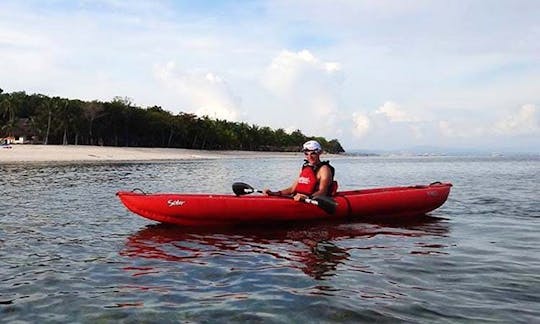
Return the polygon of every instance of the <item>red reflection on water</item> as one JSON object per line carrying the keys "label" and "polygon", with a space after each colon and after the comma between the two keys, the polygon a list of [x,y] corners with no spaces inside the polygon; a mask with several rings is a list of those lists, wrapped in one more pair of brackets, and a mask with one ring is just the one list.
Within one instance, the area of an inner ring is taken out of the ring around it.
{"label": "red reflection on water", "polygon": [[[266,225],[260,228],[247,227],[233,228],[189,229],[163,224],[151,225],[139,231],[128,238],[124,248],[120,253],[123,256],[142,258],[152,258],[175,262],[185,262],[205,265],[205,257],[235,253],[247,253],[271,255],[277,259],[288,261],[286,265],[300,270],[313,278],[321,280],[334,274],[338,266],[350,258],[350,247],[344,248],[336,244],[341,241],[351,239],[369,239],[379,235],[404,237],[445,236],[448,231],[447,227],[441,223],[441,219],[426,216],[405,224],[387,223],[352,223],[298,224],[287,226]],[[434,253],[445,246],[434,244],[416,243],[421,251],[411,251],[412,254]],[[152,268],[136,269],[130,268],[129,271],[138,270],[132,275],[141,275],[154,272]],[[367,244],[353,249],[385,248],[385,246]],[[355,270],[370,273],[368,266],[354,265]]]}

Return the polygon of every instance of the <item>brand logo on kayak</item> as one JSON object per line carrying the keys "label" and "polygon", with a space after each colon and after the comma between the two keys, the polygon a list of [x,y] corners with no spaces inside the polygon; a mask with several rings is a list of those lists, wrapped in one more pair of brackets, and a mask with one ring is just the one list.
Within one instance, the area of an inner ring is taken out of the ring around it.
{"label": "brand logo on kayak", "polygon": [[439,195],[437,191],[427,191],[427,195],[433,197],[438,197]]}
{"label": "brand logo on kayak", "polygon": [[178,206],[182,206],[185,202],[186,201],[176,200],[168,200],[167,203],[168,203],[168,207]]}

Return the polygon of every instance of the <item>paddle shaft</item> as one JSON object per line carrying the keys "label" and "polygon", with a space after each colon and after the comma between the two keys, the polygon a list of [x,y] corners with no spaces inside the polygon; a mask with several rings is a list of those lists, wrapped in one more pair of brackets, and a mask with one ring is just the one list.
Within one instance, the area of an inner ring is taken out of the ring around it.
{"label": "paddle shaft", "polygon": [[[268,192],[267,195],[270,196],[282,197],[289,198],[294,198],[294,196],[286,195],[281,195],[280,191],[279,194],[274,192]],[[301,201],[312,204],[317,205],[319,204],[317,200],[313,199],[309,198],[305,198],[301,199]],[[258,193],[265,193],[261,190],[260,190],[252,188],[250,189],[245,189],[243,190],[247,193],[257,192]]]}
{"label": "paddle shaft", "polygon": [[[314,198],[306,198],[300,199],[300,201],[306,203],[318,206],[319,207],[329,213],[333,213],[337,205],[335,201],[329,197],[318,197]],[[237,195],[243,195],[252,193],[256,192],[259,193],[263,193],[263,191],[254,188],[248,184],[240,182],[233,183],[233,192]],[[267,195],[292,199],[294,198],[291,196],[285,196],[274,194],[271,192]]]}

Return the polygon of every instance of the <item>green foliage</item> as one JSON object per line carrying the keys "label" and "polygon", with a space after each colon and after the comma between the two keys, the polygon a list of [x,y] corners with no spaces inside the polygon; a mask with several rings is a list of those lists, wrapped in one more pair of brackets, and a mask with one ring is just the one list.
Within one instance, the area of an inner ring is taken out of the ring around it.
{"label": "green foliage", "polygon": [[24,92],[6,93],[0,90],[0,137],[25,135],[36,143],[150,147],[165,147],[214,150],[286,151],[298,151],[303,143],[310,139],[317,139],[329,154],[345,152],[336,138],[328,141],[324,138],[305,136],[299,129],[289,134],[282,129],[274,130],[268,127],[210,118],[206,116],[201,117],[183,112],[175,115],[157,106],[143,108],[134,106],[131,99],[126,97],[116,97],[110,102],[92,101],[88,102],[57,97],[49,97],[39,94],[28,95]]}

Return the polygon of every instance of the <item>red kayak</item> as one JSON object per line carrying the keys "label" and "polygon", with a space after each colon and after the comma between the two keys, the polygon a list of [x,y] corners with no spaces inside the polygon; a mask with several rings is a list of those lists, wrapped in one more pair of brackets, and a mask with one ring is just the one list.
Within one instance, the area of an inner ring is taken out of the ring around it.
{"label": "red kayak", "polygon": [[[429,185],[420,185],[356,190],[338,192],[334,197],[306,202],[297,202],[288,197],[255,195],[251,196],[243,196],[223,194],[192,194],[162,193],[150,194],[139,192],[119,191],[117,195],[125,206],[131,211],[143,217],[159,222],[187,226],[216,226],[240,224],[256,224],[274,222],[283,222],[321,220],[344,220],[351,219],[362,220],[393,219],[401,221],[408,217],[423,215],[441,206],[447,200],[452,184],[436,182]],[[252,192],[252,188],[247,185]]]}

